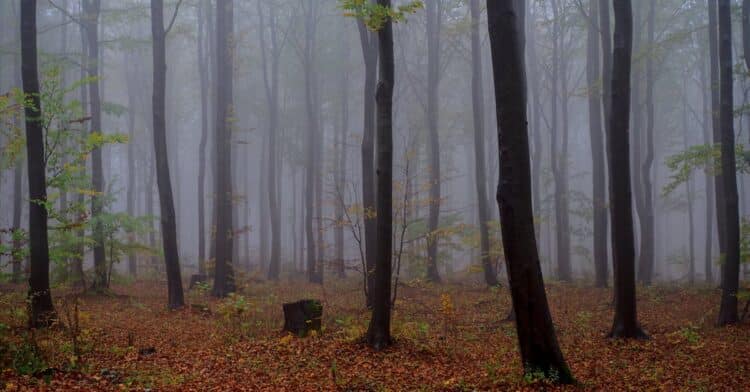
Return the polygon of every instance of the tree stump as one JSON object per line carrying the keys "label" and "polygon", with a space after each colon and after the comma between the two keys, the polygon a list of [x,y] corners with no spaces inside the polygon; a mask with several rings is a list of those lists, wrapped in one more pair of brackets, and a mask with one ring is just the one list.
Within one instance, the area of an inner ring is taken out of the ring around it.
{"label": "tree stump", "polygon": [[190,279],[189,290],[194,288],[197,284],[201,283],[205,283],[209,280],[205,274],[193,274]]}
{"label": "tree stump", "polygon": [[319,300],[306,299],[295,302],[283,304],[284,320],[284,325],[283,330],[290,332],[300,337],[306,337],[310,331],[320,332],[321,328],[322,306]]}

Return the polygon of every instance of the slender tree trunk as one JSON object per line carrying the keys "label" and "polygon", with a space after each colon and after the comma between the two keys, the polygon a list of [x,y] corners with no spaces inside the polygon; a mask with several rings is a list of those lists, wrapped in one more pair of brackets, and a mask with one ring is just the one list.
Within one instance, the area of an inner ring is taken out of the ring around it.
{"label": "slender tree trunk", "polygon": [[29,288],[27,299],[29,306],[29,328],[47,327],[54,322],[56,315],[52,301],[49,283],[49,254],[47,224],[46,166],[44,133],[42,121],[43,117],[40,96],[37,62],[37,41],[36,0],[23,0],[21,4],[21,48],[23,91],[29,105],[25,106],[26,139],[29,193],[29,239],[30,259]]}
{"label": "slender tree trunk", "polygon": [[[335,146],[336,156],[336,192],[340,192],[343,194],[347,179],[346,174],[347,150],[347,143],[349,123],[349,49],[347,40],[341,40],[341,55],[344,68],[341,77],[341,107],[339,131],[337,134],[339,139]],[[344,279],[346,275],[345,269],[344,250],[344,226],[341,224],[344,220],[344,210],[345,206],[341,203],[336,203],[335,216],[337,222],[334,229],[335,255],[335,263],[337,276]],[[342,24],[342,34],[346,34],[346,25]]]}
{"label": "slender tree trunk", "polygon": [[720,116],[721,142],[721,168],[724,193],[722,202],[725,207],[725,248],[724,261],[721,267],[721,282],[722,296],[718,320],[718,324],[722,326],[739,322],[737,293],[739,285],[740,244],[739,214],[735,154],[733,114],[733,80],[731,16],[731,6],[729,0],[718,0],[719,52],[720,86]]}
{"label": "slender tree trunk", "polygon": [[[543,147],[541,116],[542,105],[540,97],[539,81],[540,75],[538,69],[539,60],[538,60],[536,44],[536,29],[533,22],[537,15],[533,15],[532,23],[527,24],[527,29],[528,46],[526,51],[528,58],[528,69],[531,76],[529,80],[531,88],[530,94],[532,101],[532,119],[530,127],[530,132],[532,136],[532,143],[533,147],[531,161],[532,191],[533,209],[538,212],[541,208],[541,194],[542,190],[541,179],[541,169],[543,157]],[[538,223],[535,226],[535,233],[537,236],[537,242],[540,231],[540,227]],[[533,2],[527,2],[527,9],[531,6]]]}
{"label": "slender tree trunk", "polygon": [[750,0],[742,0],[742,38],[743,52],[745,64],[748,71],[750,71]]}
{"label": "slender tree trunk", "polygon": [[234,60],[233,17],[234,0],[217,0],[216,7],[216,53],[217,57],[216,76],[217,101],[216,108],[216,147],[215,151],[216,163],[216,224],[215,247],[216,257],[215,264],[214,283],[212,294],[216,297],[224,297],[235,291],[232,254],[234,231],[232,225],[233,208],[232,204],[233,196],[231,176],[231,133],[233,113],[233,64]]}
{"label": "slender tree trunk", "polygon": [[307,149],[305,185],[305,229],[307,249],[307,269],[308,281],[312,283],[322,283],[322,268],[317,257],[315,231],[313,226],[314,208],[314,200],[316,193],[316,179],[317,175],[316,164],[316,152],[319,141],[318,129],[319,123],[317,101],[315,97],[316,90],[314,78],[317,78],[315,50],[314,46],[315,42],[316,25],[314,12],[316,5],[312,2],[305,7],[305,43],[303,61],[305,76],[305,92],[308,127]]}
{"label": "slender tree trunk", "polygon": [[[652,55],[647,55],[646,60],[646,80],[645,84],[646,90],[645,104],[646,108],[646,126],[644,130],[643,140],[646,151],[640,169],[641,192],[642,202],[642,211],[639,215],[641,230],[639,274],[640,281],[647,285],[651,284],[653,277],[655,250],[655,230],[653,198],[652,169],[654,158],[654,142],[655,106],[654,97],[655,73]],[[649,45],[655,45],[655,3],[650,1],[649,5],[647,37]],[[640,108],[636,108],[636,112],[640,112]]]}
{"label": "slender tree trunk", "polygon": [[472,85],[472,99],[475,160],[475,182],[478,205],[478,215],[480,234],[480,257],[484,273],[485,283],[489,286],[497,286],[498,282],[494,264],[490,256],[489,219],[488,202],[486,184],[485,157],[484,147],[485,143],[484,130],[484,101],[481,58],[481,45],[479,32],[480,16],[480,9],[479,0],[471,0],[470,4],[471,18]]}
{"label": "slender tree trunk", "polygon": [[[706,284],[713,281],[712,271],[713,257],[712,251],[713,245],[713,234],[714,212],[716,206],[714,202],[714,186],[713,175],[709,170],[705,170],[704,174],[706,198],[705,211],[706,211],[704,240],[704,272]],[[703,50],[703,57],[700,63],[701,81],[701,89],[703,109],[703,141],[705,145],[713,145],[712,139],[711,126],[713,117],[711,109],[710,87],[706,68],[707,58],[707,53]]]}
{"label": "slender tree trunk", "polygon": [[[277,35],[277,23],[274,5],[269,7],[270,48],[266,48],[264,12],[259,1],[258,10],[260,21],[260,42],[262,58],[264,84],[269,116],[268,141],[268,168],[266,176],[267,195],[269,202],[269,210],[271,229],[271,251],[269,263],[268,276],[269,280],[278,280],[280,271],[280,234],[281,236],[279,203],[277,192],[281,182],[277,180],[277,169],[276,165],[278,152],[277,142],[279,105],[278,101],[279,91],[279,66],[281,50]],[[269,60],[270,56],[270,76],[269,73]]]}
{"label": "slender tree trunk", "polygon": [[595,273],[595,286],[600,288],[607,287],[608,283],[607,234],[608,226],[607,213],[604,142],[604,138],[602,122],[602,102],[600,96],[602,92],[600,87],[600,41],[598,35],[599,26],[596,22],[599,12],[599,5],[597,0],[589,0],[589,13],[591,20],[588,26],[587,45],[587,57],[586,70],[589,93],[588,98],[590,140],[592,153],[592,177],[593,187],[592,191],[593,215],[593,250]]}
{"label": "slender tree trunk", "polygon": [[527,98],[521,16],[523,8],[515,1],[495,1],[487,0],[488,26],[492,57],[498,127],[498,147],[502,174],[497,189],[497,202],[501,213],[503,245],[505,254],[522,363],[526,373],[541,372],[549,379],[559,383],[573,383],[574,379],[565,361],[558,345],[546,297],[534,232],[529,157],[528,126],[526,114]]}
{"label": "slender tree trunk", "polygon": [[23,245],[21,241],[20,231],[22,230],[21,224],[22,206],[22,202],[23,198],[22,191],[23,162],[19,159],[15,164],[14,173],[14,183],[13,187],[14,191],[13,202],[13,220],[12,224],[13,238],[12,274],[11,279],[13,283],[20,283],[22,279],[22,267],[23,263],[22,248]]}
{"label": "slender tree trunk", "polygon": [[[709,17],[708,27],[709,33],[709,50],[710,68],[711,90],[712,124],[713,144],[719,146],[722,142],[722,134],[720,122],[720,94],[719,41],[718,13],[716,0],[707,0]],[[726,253],[726,216],[725,189],[723,183],[723,173],[717,172],[714,178],[717,225],[718,240],[720,257],[725,257]]]}
{"label": "slender tree trunk", "polygon": [[209,61],[205,53],[206,41],[206,34],[204,29],[206,4],[200,3],[198,6],[198,30],[197,49],[200,84],[201,118],[201,132],[199,148],[199,155],[198,192],[197,196],[198,202],[198,273],[202,275],[206,275],[206,251],[205,204],[206,150],[208,139],[208,102],[209,90],[208,75]]}
{"label": "slender tree trunk", "polygon": [[426,5],[427,25],[427,99],[426,116],[428,133],[429,175],[429,205],[428,228],[430,234],[427,240],[427,266],[426,277],[428,281],[440,283],[441,279],[438,269],[438,248],[439,236],[436,235],[438,230],[441,199],[441,184],[440,151],[438,124],[439,101],[438,99],[440,79],[440,56],[441,44],[440,39],[442,19],[442,0],[427,0]]}
{"label": "slender tree trunk", "polygon": [[[95,134],[103,133],[102,122],[99,70],[98,64],[99,58],[99,42],[98,31],[101,0],[82,0],[84,16],[83,24],[86,34],[87,50],[88,54],[86,63],[89,77],[94,79],[88,83],[91,112],[90,133]],[[104,207],[104,199],[101,195],[105,189],[102,159],[102,149],[100,145],[91,151],[92,173],[92,186],[97,195],[91,197],[93,226],[94,254],[94,276],[92,284],[92,290],[100,291],[108,289],[107,267],[103,228],[99,219]]]}
{"label": "slender tree trunk", "polygon": [[614,268],[615,314],[613,325],[609,336],[615,338],[648,338],[637,322],[635,282],[635,253],[632,202],[630,183],[629,128],[630,95],[632,46],[632,8],[630,0],[622,0],[614,3],[615,26],[613,43],[611,94],[611,111],[608,142],[610,193],[610,208],[612,227],[612,243]]}
{"label": "slender tree trunk", "polygon": [[[128,118],[127,122],[129,139],[127,149],[127,164],[128,170],[126,202],[128,215],[132,217],[136,215],[135,208],[137,192],[136,187],[136,161],[135,150],[136,146],[135,137],[135,114],[136,110],[135,103],[135,82],[131,76],[132,71],[127,72],[133,57],[129,54],[125,54],[124,58],[126,71],[128,103]],[[128,253],[128,269],[129,273],[133,278],[137,277],[137,257],[134,251]],[[128,234],[128,241],[132,243],[136,243],[135,233],[132,232]]]}
{"label": "slender tree trunk", "polygon": [[168,308],[173,309],[184,307],[184,302],[178,251],[176,222],[176,218],[168,160],[165,111],[166,113],[166,34],[163,17],[163,0],[151,0],[151,14],[153,45],[153,99],[152,103],[154,146],[156,165],[157,184],[159,192],[162,237],[168,288]]}
{"label": "slender tree trunk", "polygon": [[364,235],[366,279],[365,284],[366,303],[368,307],[372,306],[372,288],[374,284],[374,276],[376,244],[375,193],[374,150],[375,118],[375,94],[377,74],[378,50],[377,35],[369,31],[362,21],[358,21],[358,28],[362,50],[365,69],[363,95],[363,113],[364,121],[361,148],[362,182],[362,199],[364,214]]}
{"label": "slender tree trunk", "polygon": [[[367,343],[376,350],[380,350],[391,344],[390,326],[391,308],[392,204],[393,128],[393,95],[395,80],[395,70],[392,21],[387,20],[378,32],[379,62],[379,80],[376,93],[377,123],[377,245],[374,284],[370,289],[372,293],[372,314],[367,333]],[[391,7],[391,0],[377,0],[377,4],[387,9]]]}
{"label": "slender tree trunk", "polygon": [[[687,205],[688,223],[688,239],[687,243],[688,249],[688,283],[692,286],[695,282],[695,265],[694,242],[694,230],[693,191],[692,178],[688,177],[685,183]],[[687,107],[688,105],[687,101],[688,93],[687,88],[683,88],[682,101],[682,113],[683,145],[684,151],[687,151],[690,145],[689,136],[689,131],[690,127],[688,121]],[[685,72],[684,80],[689,80],[689,73]]]}

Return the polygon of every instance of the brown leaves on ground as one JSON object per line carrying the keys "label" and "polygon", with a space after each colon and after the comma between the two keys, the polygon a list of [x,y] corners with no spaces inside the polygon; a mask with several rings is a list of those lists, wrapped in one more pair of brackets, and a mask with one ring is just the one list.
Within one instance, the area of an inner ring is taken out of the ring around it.
{"label": "brown leaves on ground", "polygon": [[[34,341],[46,363],[46,376],[21,376],[6,362],[0,384],[6,390],[183,390],[206,391],[250,390],[297,391],[340,390],[517,390],[556,389],[542,381],[523,376],[517,351],[514,324],[503,322],[509,310],[508,290],[466,285],[437,286],[416,284],[400,288],[393,321],[394,346],[378,354],[361,343],[369,315],[356,281],[329,284],[324,288],[299,284],[252,284],[236,296],[220,301],[209,299],[200,291],[187,295],[193,305],[172,313],[165,309],[166,290],[153,282],[115,288],[116,296],[85,296],[80,299],[79,358],[71,354],[71,334],[64,327],[34,333]],[[713,324],[719,296],[717,290],[655,287],[639,289],[639,316],[651,339],[646,341],[619,341],[605,339],[612,317],[610,290],[549,283],[549,299],[563,352],[580,385],[561,389],[624,390],[742,390],[750,385],[750,325],[716,328]],[[323,303],[323,333],[302,339],[282,334],[282,303],[303,298],[319,298]],[[19,346],[24,342],[22,321],[23,298],[20,293],[3,294],[0,322],[8,326],[5,340]]]}

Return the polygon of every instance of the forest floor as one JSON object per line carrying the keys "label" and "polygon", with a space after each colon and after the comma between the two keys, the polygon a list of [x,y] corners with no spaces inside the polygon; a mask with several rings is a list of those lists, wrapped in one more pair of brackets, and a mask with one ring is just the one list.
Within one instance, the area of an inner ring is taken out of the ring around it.
{"label": "forest floor", "polygon": [[[64,390],[272,390],[276,391],[361,390],[551,390],[549,385],[522,375],[513,322],[505,322],[510,303],[507,288],[492,289],[466,284],[427,285],[415,282],[400,286],[392,323],[395,345],[382,352],[374,352],[361,343],[370,314],[364,309],[360,281],[330,282],[324,288],[300,283],[253,283],[241,288],[239,295],[220,301],[209,299],[204,289],[193,290],[186,294],[191,305],[180,311],[165,310],[166,291],[163,284],[143,282],[114,287],[111,295],[79,297],[78,328],[55,328],[30,334],[25,331],[24,299],[20,288],[2,287],[0,298],[0,355],[6,358],[0,374],[0,387],[7,391],[31,389]],[[550,282],[548,286],[549,301],[562,350],[580,385],[560,389],[697,391],[746,390],[750,384],[750,324],[717,329],[714,325],[719,299],[718,289],[669,287],[639,288],[639,316],[651,339],[644,341],[618,341],[605,338],[613,315],[610,290]],[[323,332],[306,338],[291,337],[280,332],[283,321],[281,303],[306,298],[319,298],[323,305]],[[57,309],[65,325],[75,325],[75,295],[69,290],[57,290]]]}

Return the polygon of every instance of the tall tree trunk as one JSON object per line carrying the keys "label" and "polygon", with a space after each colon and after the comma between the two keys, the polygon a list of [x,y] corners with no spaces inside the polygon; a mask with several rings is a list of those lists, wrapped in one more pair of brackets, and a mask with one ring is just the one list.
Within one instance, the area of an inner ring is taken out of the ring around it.
{"label": "tall tree trunk", "polygon": [[25,116],[29,195],[29,238],[30,260],[29,288],[27,299],[29,306],[29,327],[34,328],[46,327],[52,324],[56,317],[49,285],[49,254],[47,224],[46,166],[44,133],[42,121],[43,117],[40,96],[37,61],[37,41],[36,0],[23,0],[21,4],[21,50],[23,91],[28,103],[25,107]]}
{"label": "tall tree trunk", "polygon": [[305,94],[308,128],[306,167],[305,184],[305,229],[307,249],[307,269],[308,281],[312,283],[322,283],[322,268],[317,257],[315,231],[313,227],[314,207],[314,197],[316,193],[316,179],[317,175],[316,164],[316,155],[317,146],[320,142],[318,132],[319,123],[317,101],[315,95],[317,91],[315,87],[317,78],[315,41],[314,37],[316,33],[315,7],[314,1],[304,6],[305,16],[305,41],[303,63],[305,78]]}
{"label": "tall tree trunk", "polygon": [[630,0],[622,0],[614,3],[615,26],[613,43],[611,93],[611,114],[609,121],[608,150],[610,190],[610,208],[612,227],[612,243],[614,271],[615,315],[610,337],[619,338],[648,338],[637,322],[635,282],[635,253],[632,202],[630,183],[629,128],[631,68],[632,50],[632,8]]}
{"label": "tall tree trunk", "polygon": [[232,254],[234,231],[232,225],[233,208],[232,203],[233,197],[231,173],[231,147],[232,141],[231,132],[233,112],[233,67],[234,57],[233,10],[234,0],[217,0],[216,7],[216,54],[217,58],[216,73],[216,141],[215,145],[216,169],[216,223],[215,250],[216,254],[214,280],[212,295],[216,297],[224,297],[235,291]]}
{"label": "tall tree trunk", "polygon": [[[704,272],[706,284],[713,281],[712,271],[713,257],[712,251],[713,245],[713,234],[714,212],[716,206],[714,202],[714,186],[713,175],[709,170],[705,170],[704,174],[706,198],[705,211],[706,211],[705,220],[704,245]],[[706,51],[703,51],[703,56],[700,63],[701,83],[701,90],[703,110],[703,143],[708,146],[713,144],[712,139],[711,126],[713,118],[711,107],[710,88],[707,72],[706,65],[708,58]]]}
{"label": "tall tree trunk", "polygon": [[492,57],[498,128],[498,148],[502,175],[497,190],[497,202],[501,213],[503,245],[505,253],[522,364],[526,373],[541,371],[549,379],[559,383],[572,383],[574,380],[559,348],[547,302],[534,232],[530,174],[528,128],[526,112],[527,98],[522,30],[524,25],[519,14],[523,12],[517,1],[495,1],[487,0],[488,26]]}
{"label": "tall tree trunk", "polygon": [[[652,55],[647,55],[646,60],[646,79],[645,83],[646,91],[645,103],[646,109],[646,125],[642,141],[646,151],[641,163],[640,172],[642,211],[639,215],[641,231],[639,270],[638,275],[640,281],[647,285],[651,284],[653,277],[655,250],[655,230],[653,198],[652,169],[654,158],[654,142],[655,106],[654,97],[655,73]],[[655,38],[655,3],[650,1],[649,5],[647,37],[649,46],[656,45]],[[636,112],[640,112],[640,108],[636,108]]]}
{"label": "tall tree trunk", "polygon": [[[184,307],[184,302],[178,250],[175,212],[168,160],[165,111],[166,111],[166,36],[168,32],[164,30],[163,11],[163,0],[151,0],[151,17],[153,44],[153,99],[152,103],[154,146],[156,165],[157,184],[159,193],[163,248],[168,288],[168,308],[173,309]],[[177,8],[172,20],[176,17]]]}
{"label": "tall tree trunk", "polygon": [[197,196],[198,202],[198,272],[202,275],[206,274],[206,251],[205,204],[206,150],[208,139],[208,107],[209,85],[208,78],[209,60],[206,55],[205,51],[206,45],[206,34],[204,29],[206,5],[210,6],[210,4],[199,3],[198,8],[198,31],[197,48],[199,76],[200,80],[201,122],[201,132],[199,148],[199,155],[198,192]]}
{"label": "tall tree trunk", "polygon": [[[137,192],[136,187],[136,160],[135,151],[136,147],[135,134],[135,114],[136,110],[135,99],[135,82],[132,77],[132,71],[127,70],[130,66],[133,57],[128,53],[124,55],[125,62],[123,66],[126,68],[127,89],[128,101],[128,116],[127,123],[129,139],[127,149],[127,165],[128,169],[127,188],[126,202],[128,215],[132,217],[136,215],[135,208]],[[129,273],[133,278],[137,277],[137,254],[133,251],[128,252],[128,269]],[[135,233],[132,232],[128,234],[128,241],[132,243],[136,243]]]}
{"label": "tall tree trunk", "polygon": [[[102,119],[99,72],[99,43],[98,31],[101,0],[82,0],[84,17],[82,21],[86,36],[87,50],[88,54],[86,63],[89,78],[93,79],[88,84],[91,115],[90,133],[95,134],[102,134]],[[105,202],[102,196],[105,187],[102,160],[102,149],[100,145],[91,151],[92,173],[92,183],[93,189],[97,194],[91,197],[93,226],[94,274],[92,289],[96,291],[105,290],[109,287],[103,228],[100,218]]]}
{"label": "tall tree trunk", "polygon": [[[266,48],[264,13],[259,0],[258,5],[258,11],[260,19],[260,35],[264,85],[269,114],[268,143],[268,168],[266,176],[267,195],[269,202],[269,210],[271,229],[271,251],[269,263],[268,276],[269,280],[278,280],[280,271],[280,236],[281,232],[280,223],[280,211],[277,191],[282,182],[277,180],[277,169],[276,165],[278,152],[277,142],[279,106],[278,98],[279,94],[279,63],[282,49],[278,40],[276,15],[274,6],[269,6],[269,13],[270,47]],[[270,76],[269,73],[269,60],[270,56]]]}
{"label": "tall tree trunk", "polygon": [[375,193],[374,150],[375,118],[375,94],[377,74],[378,50],[377,35],[369,31],[362,21],[357,22],[364,62],[363,115],[364,119],[361,149],[362,183],[362,199],[364,216],[365,276],[366,305],[372,307],[372,288],[374,284],[374,276],[376,244]]}
{"label": "tall tree trunk", "polygon": [[722,202],[725,207],[725,254],[724,261],[721,267],[721,284],[722,294],[718,320],[720,326],[738,323],[738,304],[737,293],[739,285],[740,245],[739,213],[736,171],[733,114],[733,87],[731,13],[730,0],[718,0],[719,52],[720,86],[720,116],[721,142],[721,168],[724,193]]}
{"label": "tall tree trunk", "polygon": [[748,71],[750,71],[750,0],[742,0],[742,38],[743,52],[745,64]]}
{"label": "tall tree trunk", "polygon": [[[538,212],[541,208],[541,196],[542,188],[541,179],[542,175],[543,148],[544,148],[541,119],[542,109],[541,96],[539,86],[539,63],[536,45],[536,30],[534,22],[537,17],[534,13],[532,23],[527,24],[526,28],[528,41],[528,47],[526,51],[528,58],[528,69],[531,75],[530,81],[531,91],[529,91],[532,101],[532,118],[530,132],[532,136],[532,144],[533,146],[531,160],[532,192],[532,203],[534,209]],[[540,226],[537,222],[535,225],[535,233],[538,242],[540,231]],[[527,9],[534,3],[526,1]],[[528,17],[533,17],[530,13]]]}
{"label": "tall tree trunk", "polygon": [[[718,13],[716,0],[707,0],[709,17],[708,28],[711,89],[712,127],[713,141],[714,145],[720,145],[722,142],[722,134],[720,122],[720,94],[719,41]],[[726,217],[725,188],[723,184],[723,173],[717,172],[714,178],[716,210],[716,215],[719,251],[721,257],[726,256]]]}
{"label": "tall tree trunk", "polygon": [[427,238],[427,266],[426,277],[428,281],[441,283],[441,278],[438,269],[438,247],[439,237],[437,233],[439,221],[441,194],[440,146],[439,142],[438,123],[439,103],[438,99],[440,79],[440,56],[441,44],[440,39],[442,19],[442,0],[427,0],[426,4],[427,64],[427,96],[426,117],[428,133],[429,175],[429,205],[428,228],[430,234]]}
{"label": "tall tree trunk", "polygon": [[[376,350],[380,350],[391,344],[390,326],[391,308],[392,208],[393,124],[393,96],[395,80],[395,70],[392,21],[388,18],[378,32],[379,62],[379,80],[376,93],[377,123],[377,245],[374,284],[370,289],[372,293],[372,314],[367,333],[367,343]],[[391,0],[377,0],[377,4],[387,9],[391,8]]]}
{"label": "tall tree trunk", "polygon": [[480,234],[480,256],[486,284],[490,286],[498,285],[494,263],[490,256],[489,217],[486,183],[485,156],[484,147],[485,143],[484,130],[484,101],[481,56],[481,45],[479,32],[480,16],[480,9],[479,0],[471,0],[470,4],[471,18],[471,42],[472,64],[472,99],[475,160],[475,182],[478,204],[478,215]]}
{"label": "tall tree trunk", "polygon": [[[687,243],[688,249],[688,284],[693,285],[695,281],[695,265],[694,242],[694,229],[693,192],[692,177],[687,177],[685,185],[687,205],[688,223],[688,239]],[[682,111],[683,147],[684,151],[687,151],[690,145],[689,136],[689,131],[690,127],[688,120],[687,106],[688,90],[684,85],[682,97]],[[686,71],[683,80],[689,80],[689,72]]]}
{"label": "tall tree trunk", "polygon": [[600,50],[600,41],[598,35],[599,26],[596,22],[599,12],[598,0],[589,0],[589,14],[591,19],[587,31],[587,60],[586,67],[588,90],[589,127],[592,156],[592,177],[593,187],[592,191],[593,217],[593,250],[595,273],[595,286],[601,288],[608,286],[607,233],[608,228],[607,213],[604,142],[604,137],[602,123],[602,102],[600,97],[602,93],[600,86],[601,81]]}
{"label": "tall tree trunk", "polygon": [[[336,192],[340,192],[343,194],[347,179],[346,174],[347,150],[347,145],[349,122],[349,49],[348,40],[341,40],[341,56],[344,68],[341,76],[340,95],[341,93],[340,119],[339,130],[337,134],[339,141],[335,144],[336,158]],[[336,203],[335,214],[336,224],[334,228],[335,258],[336,273],[339,278],[345,278],[344,241],[344,226],[340,223],[344,221],[344,210],[345,206],[341,203]],[[342,36],[346,34],[346,25],[342,23]]]}

